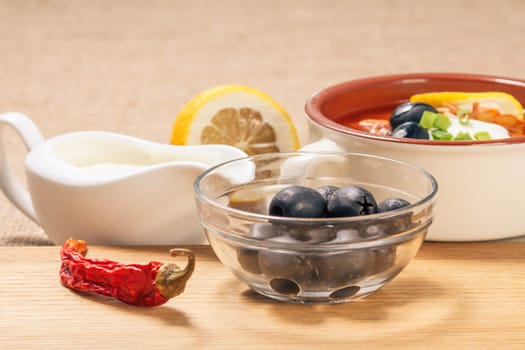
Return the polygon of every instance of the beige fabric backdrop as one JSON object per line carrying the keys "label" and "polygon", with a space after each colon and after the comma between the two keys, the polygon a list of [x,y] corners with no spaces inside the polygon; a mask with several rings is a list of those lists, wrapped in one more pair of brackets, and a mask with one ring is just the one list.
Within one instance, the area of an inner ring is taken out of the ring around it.
{"label": "beige fabric backdrop", "polygon": [[[137,1],[0,0],[0,112],[17,111],[25,113],[35,121],[46,138],[66,132],[78,130],[109,130],[159,142],[168,142],[172,122],[179,109],[196,93],[218,84],[239,83],[254,86],[273,96],[294,118],[303,144],[307,142],[307,131],[303,116],[303,106],[307,97],[325,86],[355,78],[393,73],[431,71],[470,72],[525,78],[525,20],[525,0],[482,1],[466,0],[395,0],[345,1],[341,0],[277,1],[230,0],[224,1]],[[0,245],[25,245],[50,244],[42,230],[11,205],[4,196],[0,194]],[[13,131],[7,129],[4,134],[8,156],[18,176],[23,177],[24,147]]]}

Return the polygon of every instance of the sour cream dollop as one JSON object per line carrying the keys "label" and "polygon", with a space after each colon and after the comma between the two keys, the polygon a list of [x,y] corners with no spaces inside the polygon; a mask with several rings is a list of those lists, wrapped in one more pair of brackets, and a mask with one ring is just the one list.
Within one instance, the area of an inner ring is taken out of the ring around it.
{"label": "sour cream dollop", "polygon": [[472,119],[469,119],[466,124],[461,124],[458,117],[449,113],[445,113],[450,118],[451,124],[448,128],[447,131],[454,136],[459,134],[461,132],[469,134],[473,140],[475,139],[474,135],[479,132],[485,132],[489,133],[492,139],[503,139],[511,137],[509,133],[504,127],[494,123],[490,123]]}

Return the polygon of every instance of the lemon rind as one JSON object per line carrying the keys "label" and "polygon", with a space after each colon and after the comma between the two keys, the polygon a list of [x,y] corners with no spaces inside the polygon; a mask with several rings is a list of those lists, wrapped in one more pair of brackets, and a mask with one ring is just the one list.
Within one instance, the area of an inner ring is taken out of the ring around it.
{"label": "lemon rind", "polygon": [[524,118],[522,105],[515,97],[510,94],[502,92],[476,92],[472,93],[468,92],[453,92],[446,91],[442,92],[434,92],[417,94],[410,96],[410,102],[423,102],[436,107],[445,102],[457,105],[473,104],[475,102],[491,102],[503,107],[504,113],[515,115],[518,119],[523,120]]}
{"label": "lemon rind", "polygon": [[268,95],[257,89],[247,86],[239,84],[230,84],[217,86],[200,93],[190,100],[181,110],[177,116],[174,123],[170,140],[171,144],[182,145],[187,144],[191,129],[192,124],[202,108],[209,102],[227,94],[232,93],[241,92],[257,96],[267,103],[273,108],[278,111],[280,115],[284,118],[291,132],[290,134],[293,139],[292,143],[295,150],[299,148],[300,144],[296,128],[291,118],[284,108]]}

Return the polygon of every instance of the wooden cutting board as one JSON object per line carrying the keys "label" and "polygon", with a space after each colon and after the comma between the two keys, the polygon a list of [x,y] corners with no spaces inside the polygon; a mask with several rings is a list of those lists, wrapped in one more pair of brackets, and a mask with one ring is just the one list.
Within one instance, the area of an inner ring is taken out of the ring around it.
{"label": "wooden cutting board", "polygon": [[[197,268],[184,293],[162,306],[154,308],[133,307],[105,297],[79,294],[63,287],[58,280],[59,247],[0,247],[0,349],[88,349],[113,348],[142,349],[246,349],[271,348],[278,349],[339,348],[440,349],[525,348],[525,243],[425,243],[414,261],[392,282],[377,293],[359,301],[336,305],[300,305],[272,301],[251,291],[236,279],[217,259],[208,246],[191,247],[197,253]],[[92,246],[87,254],[126,262],[169,261],[168,247],[114,247]]]}

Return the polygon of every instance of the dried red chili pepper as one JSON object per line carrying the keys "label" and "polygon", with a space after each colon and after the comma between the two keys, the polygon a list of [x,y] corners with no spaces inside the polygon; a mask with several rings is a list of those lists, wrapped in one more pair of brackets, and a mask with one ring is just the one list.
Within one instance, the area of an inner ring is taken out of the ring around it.
{"label": "dried red chili pepper", "polygon": [[183,269],[172,263],[166,264],[154,261],[144,265],[138,264],[124,264],[106,259],[86,258],[87,248],[87,242],[70,238],[64,244],[60,252],[62,263],[60,270],[60,278],[63,285],[72,289],[83,292],[90,292],[110,296],[129,304],[139,306],[157,306],[165,303],[171,298],[181,294],[184,290],[186,283],[192,275],[195,264],[195,258],[193,252],[187,249],[171,249],[169,253],[173,256],[186,255],[188,260],[187,266]]}

